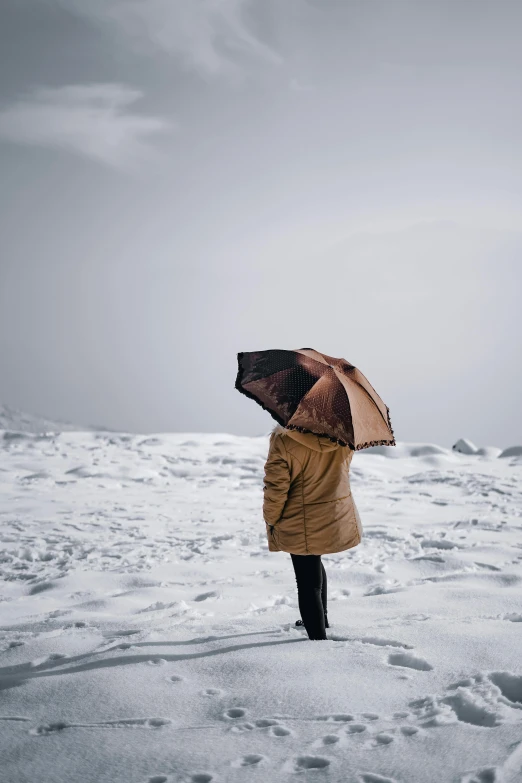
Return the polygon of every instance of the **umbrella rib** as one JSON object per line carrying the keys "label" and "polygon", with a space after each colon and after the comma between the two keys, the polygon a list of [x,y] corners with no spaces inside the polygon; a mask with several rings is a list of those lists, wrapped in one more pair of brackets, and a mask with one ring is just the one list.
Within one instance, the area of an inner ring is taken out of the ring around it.
{"label": "umbrella rib", "polygon": [[310,356],[307,354],[300,354],[301,350],[312,350],[316,353],[320,353],[314,349],[296,349],[292,352],[297,353],[301,355],[306,357],[306,359],[313,361],[319,364],[324,367],[325,366],[330,366],[326,360],[324,358],[324,362],[322,362],[315,358]]}
{"label": "umbrella rib", "polygon": [[374,399],[364,386],[358,382],[355,378],[350,379],[359,386],[367,395],[373,404],[374,404],[382,418],[385,424],[388,426],[388,423],[382,413],[379,407]]}
{"label": "umbrella rib", "polygon": [[[377,408],[385,424],[389,430],[392,436],[393,445],[395,445],[395,437],[392,425],[389,411],[389,407],[383,402],[386,408],[387,418],[384,417],[379,407],[371,395],[356,379],[352,379],[368,396]],[[386,443],[385,439],[377,442],[370,442],[370,445],[376,445],[379,443],[384,444]],[[360,444],[359,448],[366,447],[366,444]]]}

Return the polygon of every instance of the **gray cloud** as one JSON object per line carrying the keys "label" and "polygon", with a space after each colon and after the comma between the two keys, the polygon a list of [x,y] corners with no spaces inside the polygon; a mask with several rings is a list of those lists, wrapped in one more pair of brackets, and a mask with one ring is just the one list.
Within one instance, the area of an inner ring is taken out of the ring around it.
{"label": "gray cloud", "polygon": [[129,168],[154,154],[148,142],[149,137],[167,128],[167,123],[161,118],[132,113],[128,108],[142,96],[141,92],[120,84],[89,84],[85,85],[71,85],[55,88],[40,88],[0,112],[0,137],[18,144],[65,149],[117,168]]}
{"label": "gray cloud", "polygon": [[159,50],[178,57],[186,68],[195,71],[205,78],[222,77],[232,80],[240,79],[247,66],[246,58],[278,65],[282,60],[280,55],[253,33],[244,18],[251,0],[88,0],[58,0],[61,5],[79,14],[111,28],[114,33],[126,40],[128,44],[142,50]]}

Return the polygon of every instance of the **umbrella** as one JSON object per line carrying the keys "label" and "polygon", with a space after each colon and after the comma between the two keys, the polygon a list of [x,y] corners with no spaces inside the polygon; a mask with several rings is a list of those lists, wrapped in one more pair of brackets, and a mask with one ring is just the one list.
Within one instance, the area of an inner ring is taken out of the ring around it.
{"label": "umbrella", "polygon": [[377,445],[396,445],[388,408],[363,374],[352,364],[341,358],[335,358],[310,348],[292,350],[269,350],[237,353],[238,371],[234,388],[254,400],[280,424],[288,429],[314,433],[355,450],[359,450]]}

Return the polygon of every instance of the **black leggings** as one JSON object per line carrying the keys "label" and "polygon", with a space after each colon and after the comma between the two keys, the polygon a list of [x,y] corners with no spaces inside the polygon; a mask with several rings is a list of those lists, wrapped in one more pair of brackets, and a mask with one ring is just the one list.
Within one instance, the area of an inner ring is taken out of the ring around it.
{"label": "black leggings", "polygon": [[327,610],[327,582],[326,573],[320,555],[297,555],[291,553],[291,556],[296,578],[298,594],[298,603],[303,623],[310,639],[317,640],[326,640],[325,621],[325,614]]}

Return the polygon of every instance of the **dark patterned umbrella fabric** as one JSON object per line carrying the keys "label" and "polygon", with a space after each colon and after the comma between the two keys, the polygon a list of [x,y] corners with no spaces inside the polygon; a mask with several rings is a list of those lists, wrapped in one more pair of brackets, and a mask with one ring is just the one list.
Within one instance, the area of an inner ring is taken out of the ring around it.
{"label": "dark patterned umbrella fabric", "polygon": [[269,350],[237,353],[238,371],[234,388],[254,400],[284,427],[323,436],[353,450],[359,450],[377,445],[396,445],[390,418],[389,409],[362,373],[345,359],[332,357],[309,348],[292,350]]}

